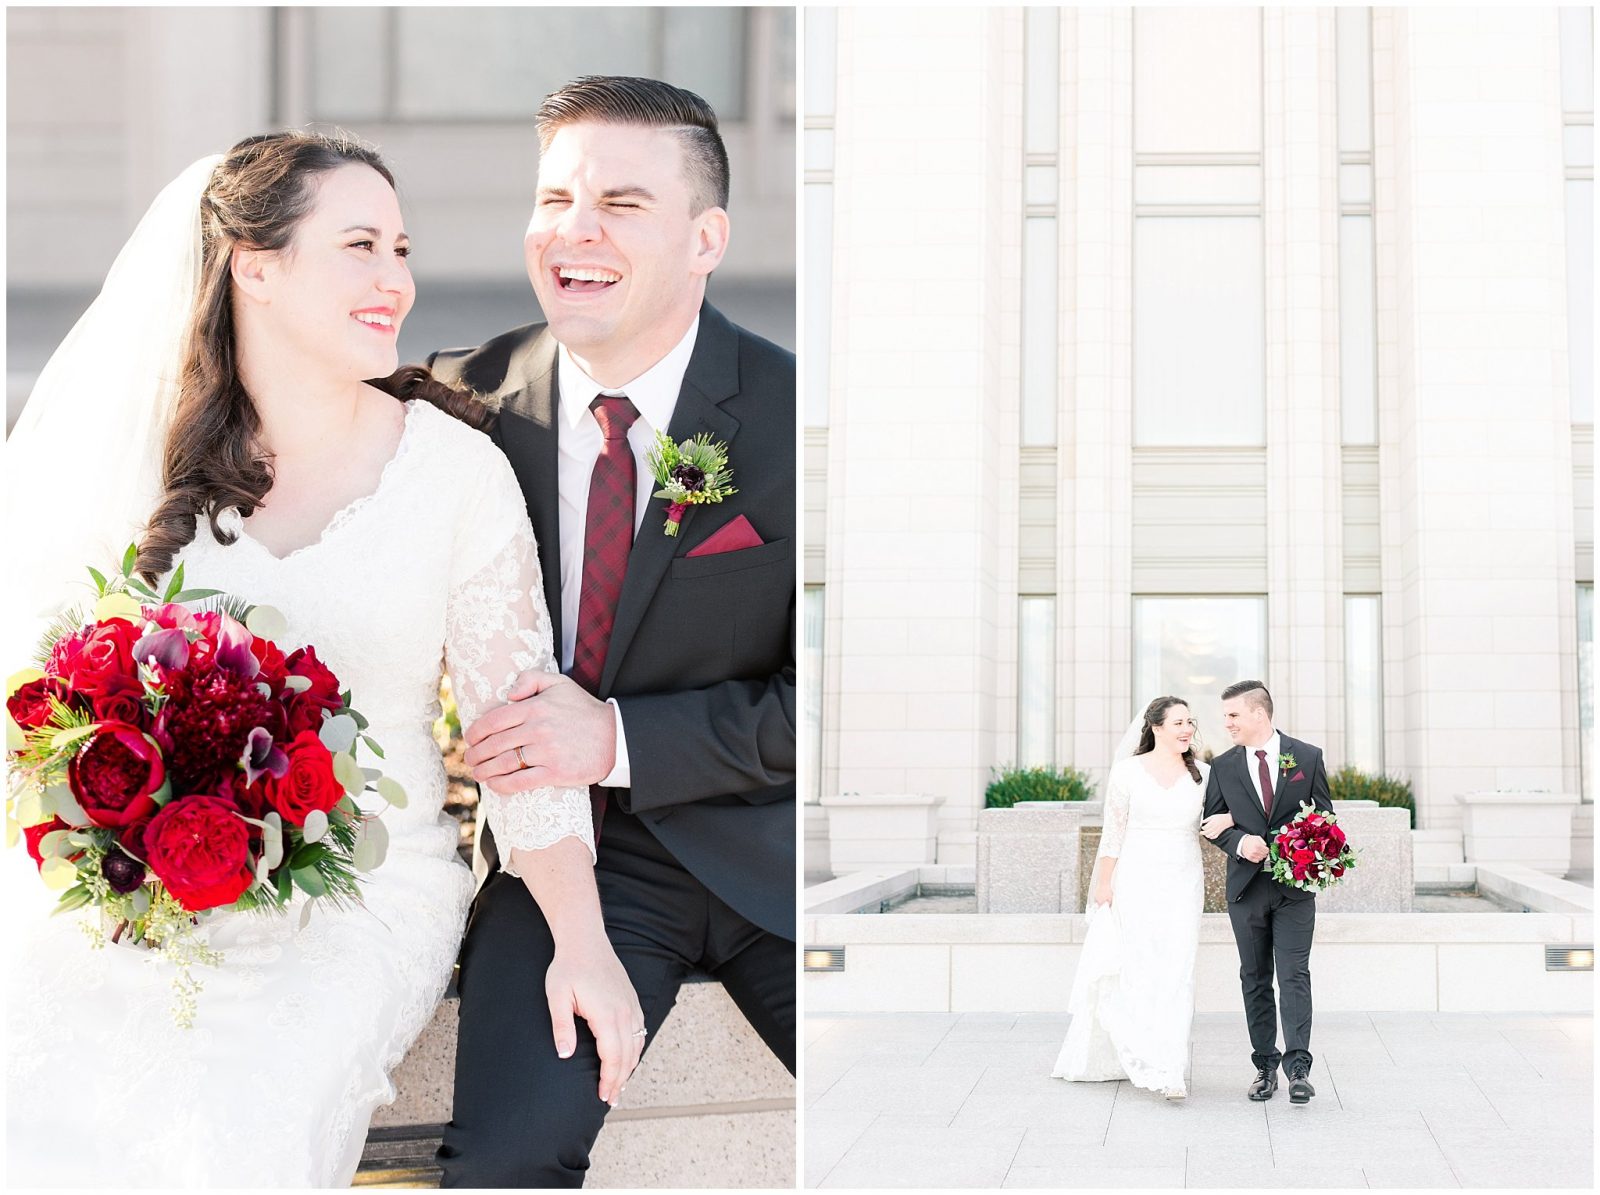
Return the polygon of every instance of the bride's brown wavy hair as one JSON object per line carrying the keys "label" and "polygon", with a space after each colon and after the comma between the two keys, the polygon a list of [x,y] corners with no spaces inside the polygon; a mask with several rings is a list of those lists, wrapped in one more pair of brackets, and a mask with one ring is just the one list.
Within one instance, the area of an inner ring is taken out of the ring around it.
{"label": "bride's brown wavy hair", "polygon": [[[1162,696],[1152,701],[1145,711],[1138,745],[1133,754],[1137,756],[1154,751],[1154,727],[1163,723],[1168,709],[1174,706],[1188,707],[1188,701],[1174,696]],[[1193,742],[1191,738],[1191,746],[1183,753],[1182,758],[1193,780],[1198,782],[1202,779],[1194,755]]]}
{"label": "bride's brown wavy hair", "polygon": [[[231,544],[236,537],[218,526],[218,514],[233,506],[246,518],[260,505],[274,482],[270,456],[260,441],[261,418],[239,375],[230,262],[235,246],[279,252],[289,246],[297,227],[313,208],[317,178],[350,163],[369,166],[394,188],[394,176],[374,150],[347,134],[289,131],[250,137],[233,146],[211,175],[200,209],[201,262],[195,302],[185,335],[175,406],[163,453],[162,493],[139,541],[136,569],[149,583],[170,569],[174,557],[194,536],[197,516],[206,516],[219,543]],[[482,431],[493,421],[494,409],[475,395],[437,381],[426,368],[412,365],[368,383],[398,399],[421,398]]]}

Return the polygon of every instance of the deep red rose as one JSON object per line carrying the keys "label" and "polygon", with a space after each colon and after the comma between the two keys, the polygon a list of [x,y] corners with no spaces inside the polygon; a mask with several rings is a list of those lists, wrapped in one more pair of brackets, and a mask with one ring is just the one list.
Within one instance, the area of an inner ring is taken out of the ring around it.
{"label": "deep red rose", "polygon": [[12,717],[23,730],[32,730],[47,724],[52,712],[51,698],[70,704],[72,695],[69,687],[60,679],[47,676],[20,686],[7,701],[7,708]]}
{"label": "deep red rose", "polygon": [[317,656],[313,647],[307,646],[289,654],[286,663],[290,674],[306,678],[312,683],[309,689],[288,699],[288,733],[294,736],[308,730],[316,732],[324,721],[324,711],[334,713],[343,707],[338,678]]}
{"label": "deep red rose", "polygon": [[343,785],[335,778],[331,753],[321,742],[315,731],[300,732],[284,749],[289,758],[289,770],[281,780],[266,775],[253,787],[264,788],[266,801],[281,814],[288,825],[303,826],[307,815],[314,809],[330,812],[344,794]]}
{"label": "deep red rose", "polygon": [[105,693],[120,681],[136,681],[137,673],[131,649],[140,636],[139,628],[126,619],[112,618],[104,620],[92,627],[77,656],[74,668],[68,678],[74,690],[93,699]]}
{"label": "deep red rose", "polygon": [[82,809],[96,826],[119,829],[154,813],[157,806],[155,796],[166,781],[166,769],[157,744],[134,726],[118,722],[103,722],[68,765],[69,784]]}
{"label": "deep red rose", "polygon": [[72,829],[67,823],[57,816],[50,821],[22,829],[27,852],[36,864],[36,868],[42,868],[43,859],[40,850],[40,843],[44,836],[55,830]]}
{"label": "deep red rose", "polygon": [[104,722],[120,722],[135,725],[143,725],[149,720],[144,701],[144,691],[142,685],[136,681],[118,678],[109,683],[104,691],[92,699],[92,706],[95,717]]}
{"label": "deep red rose", "polygon": [[58,639],[52,648],[45,670],[48,675],[58,677],[70,683],[70,679],[75,671],[84,645],[89,636],[91,629],[86,627],[72,634]]}
{"label": "deep red rose", "polygon": [[1341,877],[1345,872],[1346,868],[1343,866],[1335,863],[1331,868],[1331,875],[1336,878]]}
{"label": "deep red rose", "polygon": [[1336,825],[1328,827],[1328,840],[1335,845],[1335,851],[1330,853],[1337,853],[1337,849],[1342,849],[1346,843],[1346,837],[1343,831]]}
{"label": "deep red rose", "polygon": [[1315,856],[1313,851],[1309,849],[1297,849],[1292,854],[1292,861],[1297,867],[1303,865],[1310,866],[1315,860]]}
{"label": "deep red rose", "polygon": [[168,803],[154,818],[145,832],[145,856],[150,869],[180,904],[194,912],[232,904],[254,881],[248,849],[248,827],[230,801],[211,795],[192,795]]}
{"label": "deep red rose", "polygon": [[260,665],[261,671],[257,679],[270,684],[275,691],[280,689],[285,678],[288,674],[288,667],[285,655],[274,642],[257,636],[251,644],[251,650]]}
{"label": "deep red rose", "polygon": [[283,715],[279,704],[263,697],[255,682],[223,669],[197,670],[192,666],[168,678],[168,700],[157,719],[154,734],[166,752],[175,790],[213,793],[237,769],[252,729],[265,726],[277,739],[282,731]]}

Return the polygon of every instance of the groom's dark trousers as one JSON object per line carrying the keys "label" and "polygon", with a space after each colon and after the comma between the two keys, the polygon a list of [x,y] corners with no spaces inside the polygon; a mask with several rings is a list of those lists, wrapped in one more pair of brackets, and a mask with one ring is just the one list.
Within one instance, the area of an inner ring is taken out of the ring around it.
{"label": "groom's dark trousers", "polygon": [[[1315,893],[1287,886],[1236,854],[1239,841],[1250,833],[1268,841],[1299,813],[1302,802],[1332,811],[1321,749],[1280,734],[1282,753],[1294,757],[1295,767],[1281,769],[1269,818],[1247,773],[1246,752],[1238,746],[1214,759],[1205,800],[1204,815],[1230,812],[1235,824],[1214,841],[1229,857],[1226,881],[1227,909],[1241,960],[1240,977],[1254,1065],[1270,1072],[1282,1066],[1288,1074],[1302,1061],[1309,1072],[1313,1060],[1310,1048],[1313,1009],[1309,962],[1315,924]],[[1280,1006],[1284,1046],[1282,1054],[1277,1047]]]}
{"label": "groom's dark trousers", "polygon": [[[795,372],[793,355],[738,328],[706,303],[668,432],[678,442],[703,433],[727,446],[737,492],[718,504],[688,508],[676,538],[664,534],[666,500],[652,499],[633,541],[596,696],[618,702],[629,756],[631,786],[608,790],[594,871],[607,935],[636,989],[652,1043],[686,976],[700,970],[717,979],[791,1074],[795,1066]],[[594,1039],[580,1018],[576,1056],[557,1058],[544,985],[554,946],[546,921],[522,881],[492,869],[474,904],[461,959],[460,1015],[453,1111],[439,1154],[445,1187],[577,1187],[608,1108],[597,1097],[599,1066]],[[561,643],[558,346],[546,327],[530,324],[469,350],[440,353],[429,362],[437,377],[499,400],[492,436],[509,458],[529,505],[556,642]],[[706,540],[742,516],[762,542],[717,553]],[[493,866],[493,838],[480,826],[482,857]]]}

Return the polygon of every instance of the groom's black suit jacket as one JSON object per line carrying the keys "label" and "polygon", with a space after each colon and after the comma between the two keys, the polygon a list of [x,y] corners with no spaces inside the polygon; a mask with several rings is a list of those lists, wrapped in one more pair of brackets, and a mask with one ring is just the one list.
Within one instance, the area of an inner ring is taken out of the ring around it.
{"label": "groom's black suit jacket", "polygon": [[[1230,903],[1238,900],[1256,877],[1265,875],[1261,863],[1248,862],[1237,856],[1237,845],[1245,835],[1256,835],[1268,841],[1308,802],[1331,813],[1330,793],[1321,749],[1279,732],[1281,754],[1294,756],[1295,767],[1279,769],[1269,820],[1248,769],[1256,765],[1244,746],[1236,746],[1213,760],[1205,798],[1204,815],[1230,813],[1235,824],[1212,841],[1229,856],[1225,893]],[[1289,897],[1312,899],[1316,893],[1281,883],[1278,887]]]}
{"label": "groom's black suit jacket", "polygon": [[[786,939],[795,936],[795,360],[792,354],[738,327],[707,303],[668,432],[678,442],[704,432],[727,445],[736,493],[719,504],[688,507],[676,538],[664,534],[666,500],[652,497],[631,551],[598,693],[620,706],[630,763],[631,787],[610,790],[609,799],[638,818],[688,871],[748,921]],[[539,548],[546,598],[558,646],[561,640],[557,342],[544,324],[531,324],[503,334],[474,349],[441,351],[427,362],[437,378],[498,399],[501,409],[490,434],[509,458],[523,491]],[[689,558],[696,545],[743,513],[764,542],[758,547]],[[493,860],[491,838],[482,844]]]}

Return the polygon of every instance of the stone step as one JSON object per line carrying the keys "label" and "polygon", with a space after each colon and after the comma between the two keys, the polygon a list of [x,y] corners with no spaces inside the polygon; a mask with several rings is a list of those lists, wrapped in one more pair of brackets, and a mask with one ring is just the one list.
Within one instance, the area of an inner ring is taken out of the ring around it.
{"label": "stone step", "polygon": [[[719,983],[687,983],[595,1144],[587,1186],[595,1188],[720,1187],[792,1187],[795,1173],[794,1081],[745,1021]],[[394,1103],[375,1114],[355,1186],[437,1187],[439,1174],[432,1157],[450,1110],[458,1002],[448,997],[394,1075],[398,1096]]]}

